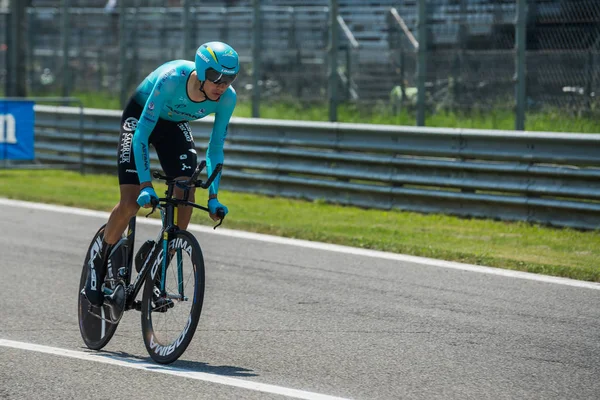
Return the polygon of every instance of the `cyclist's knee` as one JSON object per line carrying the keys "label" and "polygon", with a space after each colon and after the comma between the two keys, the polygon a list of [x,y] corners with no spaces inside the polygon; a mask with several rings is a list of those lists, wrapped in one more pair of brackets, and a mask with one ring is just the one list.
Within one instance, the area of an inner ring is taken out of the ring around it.
{"label": "cyclist's knee", "polygon": [[[183,196],[184,190],[177,187],[175,187],[174,194],[175,198],[181,199]],[[190,201],[194,201],[195,199],[195,188],[190,188],[189,193],[188,200]],[[189,177],[179,177],[175,179],[189,179]]]}

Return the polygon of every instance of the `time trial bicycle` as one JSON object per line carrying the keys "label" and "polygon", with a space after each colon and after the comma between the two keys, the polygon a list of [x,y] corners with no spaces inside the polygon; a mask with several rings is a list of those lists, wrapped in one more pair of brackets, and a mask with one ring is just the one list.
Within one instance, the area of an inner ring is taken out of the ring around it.
{"label": "time trial bicycle", "polygon": [[[223,167],[219,163],[205,182],[198,179],[207,162],[202,161],[189,179],[179,180],[153,172],[154,178],[165,181],[167,187],[166,196],[153,203],[151,214],[158,208],[161,214],[162,224],[156,240],[146,240],[133,258],[136,224],[136,216],[132,217],[122,237],[112,249],[107,261],[104,285],[105,303],[101,306],[94,306],[88,301],[83,292],[89,269],[88,264],[98,250],[104,225],[97,231],[86,253],[79,286],[78,314],[80,331],[84,342],[89,349],[99,350],[106,346],[113,336],[124,312],[128,310],[140,310],[143,337],[148,354],[158,363],[165,364],[174,362],[183,354],[193,337],[198,324],[203,304],[205,283],[204,261],[200,245],[191,233],[177,226],[177,205],[189,206],[208,212],[208,208],[189,201],[190,190],[196,187],[207,189]],[[183,190],[182,199],[174,198],[175,186]],[[215,229],[222,224],[224,216],[223,209],[216,209],[220,220]],[[132,283],[132,268],[135,263],[137,274]],[[144,286],[140,301],[136,298]]]}

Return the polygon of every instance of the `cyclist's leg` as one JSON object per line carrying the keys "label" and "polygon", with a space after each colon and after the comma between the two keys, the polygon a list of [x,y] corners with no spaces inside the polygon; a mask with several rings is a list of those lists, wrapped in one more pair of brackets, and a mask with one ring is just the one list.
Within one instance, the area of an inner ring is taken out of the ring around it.
{"label": "cyclist's leg", "polygon": [[98,306],[102,305],[104,301],[104,295],[102,291],[102,287],[106,273],[107,256],[109,253],[108,245],[104,240],[104,235],[102,231],[96,238],[94,242],[90,247],[90,251],[88,267],[88,274],[84,288],[84,292],[85,296],[91,304]]}
{"label": "cyclist's leg", "polygon": [[120,135],[118,149],[118,174],[120,189],[120,200],[113,209],[109,218],[105,231],[105,239],[107,243],[114,244],[119,240],[129,221],[138,212],[137,198],[139,194],[139,181],[135,163],[132,145],[132,140],[142,109],[134,100],[130,100],[123,113],[121,124]]}
{"label": "cyclist's leg", "polygon": [[120,184],[120,199],[113,209],[110,215],[105,229],[104,240],[111,245],[117,243],[120,239],[130,220],[136,214],[139,209],[139,205],[137,203],[137,198],[139,194],[139,184]]}
{"label": "cyclist's leg", "polygon": [[[164,172],[169,176],[177,177],[179,179],[185,179],[191,176],[196,168],[197,162],[197,157],[191,129],[187,122],[176,123],[159,120],[161,136],[157,136],[155,143],[153,142],[155,148]],[[179,206],[177,224],[180,229],[186,229],[191,218],[193,207],[187,206]],[[183,189],[175,188],[174,194],[176,198],[183,198]],[[190,202],[195,200],[195,189],[191,189],[189,197]]]}
{"label": "cyclist's leg", "polygon": [[[130,220],[137,212],[139,208],[136,201],[139,190],[139,185],[129,184],[120,185],[120,200],[114,208],[105,227],[103,245],[104,251],[102,263],[103,273],[98,278],[101,285],[106,275],[106,270],[108,266],[107,258],[111,251],[113,245],[120,239]],[[124,286],[119,284],[115,286],[113,292],[105,297],[103,292],[101,294],[109,308],[111,316],[111,320],[118,321],[122,316],[125,306],[125,290]]]}
{"label": "cyclist's leg", "polygon": [[[193,207],[189,206],[178,206],[178,217],[177,224],[180,229],[186,230],[190,222],[193,209]],[[183,198],[183,190],[175,187],[174,194],[176,198]],[[195,202],[195,188],[190,190],[189,196],[188,198],[190,202]],[[189,178],[186,176],[182,176],[177,179],[184,179]]]}
{"label": "cyclist's leg", "polygon": [[87,298],[94,305],[101,306],[104,301],[104,295],[102,291],[106,270],[107,259],[113,244],[117,242],[125,229],[130,218],[135,215],[139,207],[136,202],[139,189],[139,182],[133,157],[132,144],[133,134],[137,126],[138,117],[142,108],[131,99],[122,115],[118,153],[118,172],[121,198],[118,204],[114,207],[104,231],[99,236],[97,242],[92,248],[90,256],[89,271],[84,291]]}

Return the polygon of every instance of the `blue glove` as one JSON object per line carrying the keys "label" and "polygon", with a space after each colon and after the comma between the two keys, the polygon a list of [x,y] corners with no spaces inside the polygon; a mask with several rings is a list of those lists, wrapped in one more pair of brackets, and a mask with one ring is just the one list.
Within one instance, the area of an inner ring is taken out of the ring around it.
{"label": "blue glove", "polygon": [[208,207],[211,214],[215,214],[216,216],[217,210],[217,209],[222,208],[225,216],[228,212],[228,208],[224,205],[219,202],[216,198],[210,198],[208,202]]}
{"label": "blue glove", "polygon": [[158,197],[152,187],[143,187],[145,188],[141,189],[140,193],[137,199],[137,202],[140,207],[144,207],[147,205],[151,205],[151,199],[153,198],[157,200],[158,200]]}

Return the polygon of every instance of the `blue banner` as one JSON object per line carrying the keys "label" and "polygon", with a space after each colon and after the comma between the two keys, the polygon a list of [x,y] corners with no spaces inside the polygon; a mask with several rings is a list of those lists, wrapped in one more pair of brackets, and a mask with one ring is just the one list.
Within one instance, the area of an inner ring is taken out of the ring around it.
{"label": "blue banner", "polygon": [[21,101],[4,100],[0,99],[0,159],[19,160],[32,160],[35,158],[34,153],[34,120],[35,116],[33,107],[35,102],[27,100]]}

